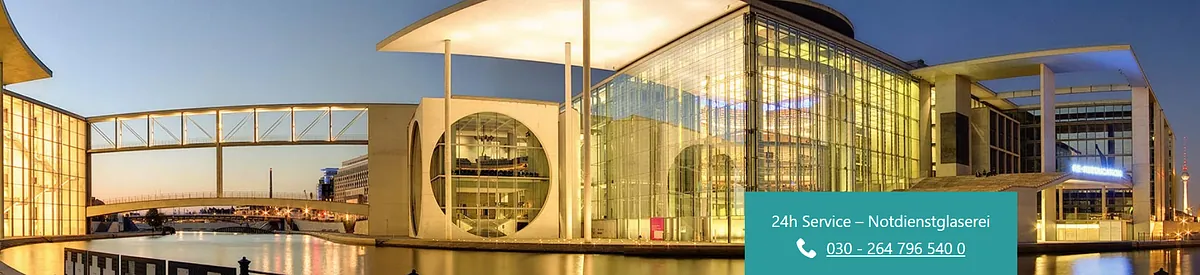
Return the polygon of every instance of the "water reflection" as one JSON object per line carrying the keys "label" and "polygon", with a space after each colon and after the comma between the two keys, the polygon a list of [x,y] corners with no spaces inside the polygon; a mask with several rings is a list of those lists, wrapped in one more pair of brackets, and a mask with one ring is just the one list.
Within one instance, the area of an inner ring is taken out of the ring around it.
{"label": "water reflection", "polygon": [[1139,275],[1150,275],[1162,268],[1171,274],[1193,274],[1200,271],[1193,268],[1193,263],[1200,258],[1200,248],[1192,248],[1188,249],[1180,249],[1111,253],[1100,253],[1071,255],[1018,257],[1018,274],[1054,275],[1111,274],[1122,275],[1132,274]]}
{"label": "water reflection", "polygon": [[305,235],[253,235],[218,233],[183,232],[176,235],[28,245],[0,250],[0,260],[27,274],[61,274],[63,269],[63,247],[130,255],[236,267],[236,261],[244,256],[252,261],[251,269],[288,274],[405,274],[415,267],[421,274],[588,274],[744,274],[744,260],[702,259],[667,259],[628,257],[609,255],[547,254],[429,250],[421,249],[364,247],[338,244]]}

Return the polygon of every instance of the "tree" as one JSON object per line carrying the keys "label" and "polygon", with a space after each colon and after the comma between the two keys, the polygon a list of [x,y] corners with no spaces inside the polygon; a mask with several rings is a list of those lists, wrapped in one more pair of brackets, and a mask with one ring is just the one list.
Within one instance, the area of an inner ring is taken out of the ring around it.
{"label": "tree", "polygon": [[147,224],[151,226],[153,229],[157,230],[163,225],[165,218],[163,214],[161,214],[157,208],[152,208],[148,210],[148,211],[145,217]]}

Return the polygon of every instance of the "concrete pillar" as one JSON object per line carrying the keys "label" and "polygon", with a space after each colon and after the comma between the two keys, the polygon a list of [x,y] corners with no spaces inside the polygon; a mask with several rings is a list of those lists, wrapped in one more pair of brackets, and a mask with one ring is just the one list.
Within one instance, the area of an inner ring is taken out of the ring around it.
{"label": "concrete pillar", "polygon": [[1042,240],[1047,241],[1053,241],[1057,240],[1057,219],[1058,215],[1057,210],[1057,187],[1041,190],[1041,201],[1042,217],[1041,221],[1042,225]]}
{"label": "concrete pillar", "polygon": [[370,197],[370,207],[368,211],[368,233],[374,235],[399,236],[415,237],[410,228],[417,226],[412,223],[412,216],[415,212],[412,206],[412,185],[422,185],[426,182],[410,182],[412,177],[409,173],[422,173],[410,169],[409,154],[417,154],[421,152],[409,152],[410,125],[416,110],[416,105],[380,105],[368,107],[367,114],[368,143],[367,148],[367,168],[371,175],[367,179],[368,190],[376,195]]}
{"label": "concrete pillar", "polygon": [[1101,212],[1102,216],[1101,219],[1103,220],[1107,220],[1107,187],[1102,185],[1101,190]]}
{"label": "concrete pillar", "polygon": [[918,147],[919,154],[918,159],[918,177],[929,177],[933,169],[933,153],[929,146],[933,144],[931,123],[932,117],[932,112],[931,83],[924,81],[920,81],[918,85],[919,89],[918,93],[920,108],[919,120],[918,123],[920,128]]}
{"label": "concrete pillar", "polygon": [[593,210],[590,202],[592,194],[591,173],[591,137],[590,133],[591,125],[591,91],[592,87],[591,78],[591,59],[590,55],[591,51],[590,24],[590,0],[583,0],[582,15],[583,19],[582,26],[583,26],[582,35],[583,88],[581,124],[583,128],[582,157],[582,183],[583,187],[582,204],[582,220],[583,224],[582,229],[583,238],[585,242],[590,242],[592,237],[591,223]]}
{"label": "concrete pillar", "polygon": [[1017,228],[1018,232],[1017,236],[1019,243],[1034,243],[1038,239],[1036,226],[1038,221],[1037,214],[1037,189],[1017,189],[1017,204],[1018,210],[1017,212],[1018,224]]}
{"label": "concrete pillar", "polygon": [[451,52],[451,42],[448,38],[444,43],[444,115],[443,119],[444,123],[444,131],[443,138],[445,143],[443,151],[443,170],[444,175],[443,179],[444,185],[443,193],[445,205],[445,213],[447,220],[445,235],[447,239],[453,239],[452,230],[454,222],[454,194],[452,182],[452,172],[453,138],[451,134],[452,128],[451,110],[452,94],[451,79],[452,75]]}
{"label": "concrete pillar", "polygon": [[1166,153],[1168,151],[1167,146],[1169,137],[1165,128],[1165,116],[1155,98],[1151,94],[1151,111],[1154,112],[1153,124],[1154,134],[1152,140],[1154,150],[1152,166],[1153,166],[1154,183],[1154,211],[1153,220],[1158,221],[1165,221],[1168,217],[1167,213],[1172,207],[1170,198],[1167,194],[1170,187],[1170,183],[1166,175],[1167,168]]}
{"label": "concrete pillar", "polygon": [[1056,187],[1056,191],[1058,199],[1057,202],[1057,212],[1056,210],[1058,220],[1065,220],[1065,214],[1063,204],[1063,198],[1064,200],[1063,192],[1063,188],[1059,187]]}
{"label": "concrete pillar", "polygon": [[[1040,100],[1041,118],[1040,122],[1041,132],[1041,172],[1046,173],[1056,172],[1056,155],[1055,150],[1056,146],[1055,121],[1055,78],[1052,70],[1043,64],[1040,67],[1040,89],[1041,93]],[[1057,221],[1061,214],[1059,198],[1060,192],[1055,188],[1042,191],[1042,203],[1043,241],[1053,241],[1057,239]]]}
{"label": "concrete pillar", "polygon": [[969,124],[971,96],[970,92],[972,81],[966,77],[959,75],[946,75],[937,77],[936,84],[938,91],[935,98],[939,114],[938,122],[939,136],[938,145],[940,158],[937,167],[937,176],[942,177],[965,175],[972,175],[970,159],[970,128]]}
{"label": "concrete pillar", "polygon": [[1140,238],[1144,234],[1150,233],[1151,229],[1150,223],[1153,207],[1150,203],[1152,190],[1150,184],[1153,171],[1151,171],[1150,138],[1150,128],[1151,96],[1148,87],[1132,87],[1132,114],[1133,136],[1132,143],[1135,147],[1133,151],[1133,210],[1134,238]]}
{"label": "concrete pillar", "polygon": [[1044,64],[1041,64],[1040,85],[1041,94],[1040,99],[1041,115],[1040,119],[1041,135],[1041,172],[1046,173],[1057,172],[1056,161],[1056,145],[1057,141],[1056,137],[1055,118],[1056,111],[1055,104],[1055,77],[1053,71]]}
{"label": "concrete pillar", "polygon": [[579,208],[577,203],[579,184],[578,178],[579,160],[578,152],[579,146],[578,142],[579,128],[579,114],[572,105],[571,43],[567,42],[564,47],[565,54],[564,65],[564,110],[559,117],[559,146],[560,150],[559,169],[560,196],[562,203],[560,207],[561,215],[560,238],[571,239],[579,235],[575,225],[576,215]]}
{"label": "concrete pillar", "polygon": [[220,110],[217,110],[215,118],[215,137],[214,137],[216,160],[216,197],[220,198],[223,197],[223,160],[222,137],[222,131],[221,126],[222,122]]}

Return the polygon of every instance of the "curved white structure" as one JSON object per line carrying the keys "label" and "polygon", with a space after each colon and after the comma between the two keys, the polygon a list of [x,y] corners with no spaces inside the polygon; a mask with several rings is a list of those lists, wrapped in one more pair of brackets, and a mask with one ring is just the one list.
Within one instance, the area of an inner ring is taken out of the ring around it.
{"label": "curved white structure", "polygon": [[[530,134],[539,140],[546,159],[548,181],[545,198],[537,215],[529,217],[530,221],[519,230],[513,230],[514,224],[500,224],[501,230],[509,233],[505,238],[558,238],[560,226],[558,172],[559,149],[557,143],[559,104],[549,102],[457,96],[453,99],[450,120],[456,121],[477,113],[497,113],[514,119],[528,128]],[[447,238],[460,239],[483,238],[479,235],[468,232],[466,223],[461,221],[453,226],[447,219],[447,215],[441,210],[437,199],[442,193],[431,186],[431,179],[435,179],[437,175],[431,174],[431,168],[440,171],[441,157],[435,158],[434,151],[444,131],[443,108],[443,98],[423,98],[413,117],[409,135],[417,137],[411,147],[420,149],[411,151],[413,160],[410,171],[413,175],[409,186],[420,195],[414,197],[415,237],[436,239]],[[463,203],[469,203],[464,195],[458,195],[453,201],[451,210]],[[459,190],[473,187],[463,187],[465,183],[456,176],[453,181]]]}

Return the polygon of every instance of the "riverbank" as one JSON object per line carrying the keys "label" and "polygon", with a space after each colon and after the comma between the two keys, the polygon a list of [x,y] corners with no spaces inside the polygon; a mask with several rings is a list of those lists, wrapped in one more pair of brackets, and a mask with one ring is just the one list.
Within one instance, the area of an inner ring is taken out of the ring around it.
{"label": "riverbank", "polygon": [[160,235],[162,232],[130,232],[126,233],[100,233],[84,235],[53,236],[39,237],[25,237],[7,238],[0,240],[0,249],[23,245],[41,243],[80,241],[117,238],[136,237]]}
{"label": "riverbank", "polygon": [[[0,239],[0,249],[9,248],[23,245],[45,243],[79,241],[84,241],[102,239],[137,237],[158,235],[161,233],[151,232],[132,232],[128,233],[102,233],[83,235],[57,236],[37,237],[21,237]],[[22,275],[22,273],[0,261],[0,275]]]}
{"label": "riverbank", "polygon": [[1148,250],[1200,247],[1200,240],[1184,240],[1180,241],[1172,240],[1167,241],[1109,241],[1087,242],[1059,242],[1037,243],[1028,243],[1018,244],[1018,255],[1033,255],[1048,254],[1057,255],[1110,252],[1122,252]]}
{"label": "riverbank", "polygon": [[744,244],[701,243],[697,242],[674,242],[595,239],[590,243],[585,243],[581,240],[547,239],[531,239],[525,240],[511,239],[447,240],[417,239],[404,237],[392,237],[372,236],[341,233],[313,232],[291,232],[286,233],[309,235],[337,243],[365,246],[398,247],[426,249],[543,253],[600,254],[614,254],[644,257],[745,259]]}

